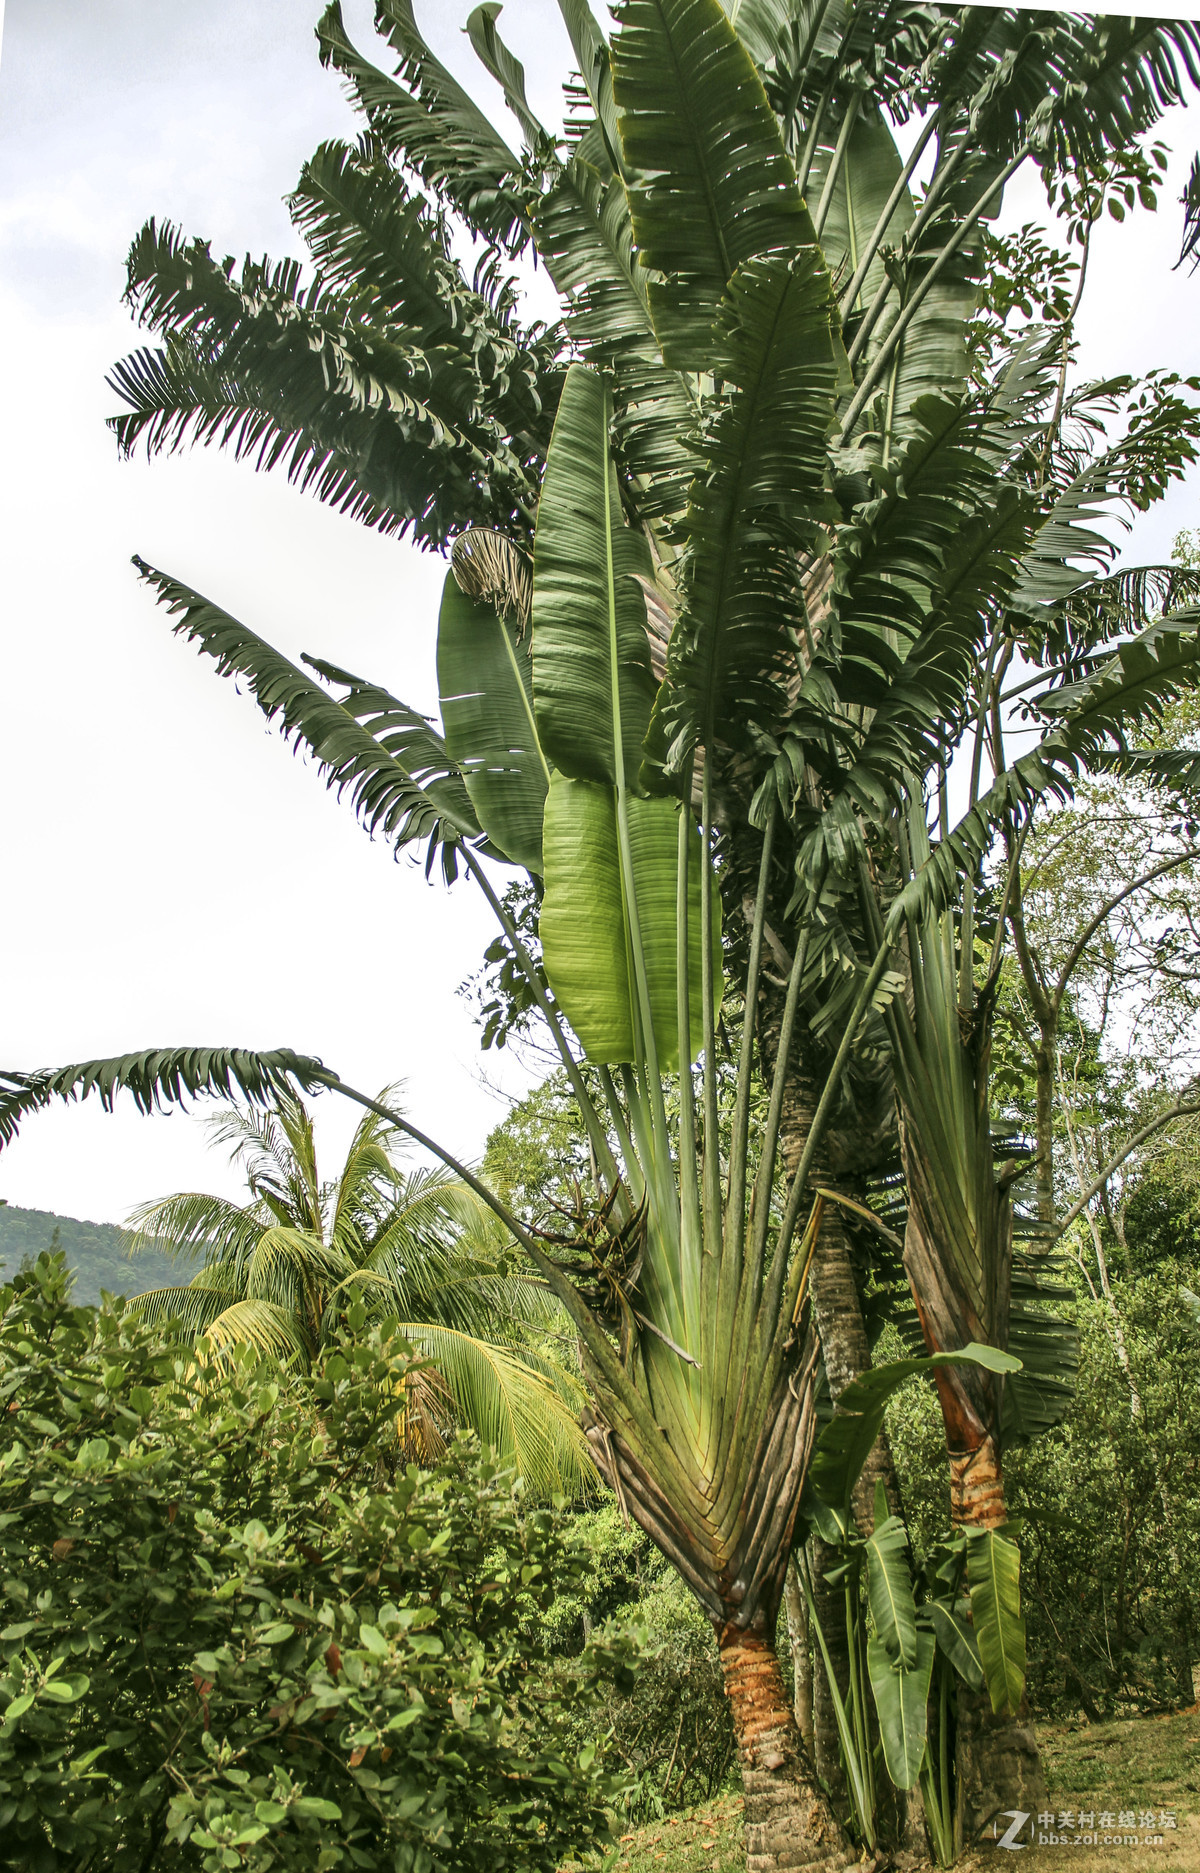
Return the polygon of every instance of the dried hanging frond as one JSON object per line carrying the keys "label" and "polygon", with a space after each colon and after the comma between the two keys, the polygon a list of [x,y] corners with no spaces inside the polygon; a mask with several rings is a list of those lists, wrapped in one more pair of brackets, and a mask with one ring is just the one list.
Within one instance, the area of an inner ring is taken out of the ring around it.
{"label": "dried hanging frond", "polygon": [[522,634],[529,620],[532,598],[532,578],[529,560],[524,551],[505,535],[494,530],[474,526],[455,538],[451,553],[451,565],[458,586],[469,598],[489,600],[503,619],[512,618]]}
{"label": "dried hanging frond", "polygon": [[650,648],[651,665],[656,681],[661,682],[665,676],[668,649],[675,622],[676,604],[674,594],[665,590],[661,576],[651,579],[638,575],[634,575],[642,590],[646,605],[646,625]]}

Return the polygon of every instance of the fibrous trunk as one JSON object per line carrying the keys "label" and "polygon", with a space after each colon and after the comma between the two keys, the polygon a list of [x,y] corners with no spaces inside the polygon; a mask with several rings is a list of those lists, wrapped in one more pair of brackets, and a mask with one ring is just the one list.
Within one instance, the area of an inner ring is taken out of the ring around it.
{"label": "fibrous trunk", "polygon": [[743,1782],[745,1829],[748,1873],[775,1873],[776,1869],[843,1868],[854,1863],[854,1854],[823,1797],[807,1759],[786,1693],[774,1647],[765,1633],[728,1626],[717,1635],[726,1688],[732,1710]]}
{"label": "fibrous trunk", "polygon": [[760,1439],[709,1471],[697,1462],[667,1483],[658,1474],[659,1444],[639,1445],[634,1427],[618,1433],[589,1407],[583,1421],[598,1466],[624,1510],[638,1522],[691,1587],[716,1632],[744,1778],[749,1870],[850,1865],[852,1850],[817,1783],[787,1699],[773,1641],[798,1509],[815,1433],[814,1385],[818,1356],[815,1336],[807,1323],[796,1335],[764,1412]]}

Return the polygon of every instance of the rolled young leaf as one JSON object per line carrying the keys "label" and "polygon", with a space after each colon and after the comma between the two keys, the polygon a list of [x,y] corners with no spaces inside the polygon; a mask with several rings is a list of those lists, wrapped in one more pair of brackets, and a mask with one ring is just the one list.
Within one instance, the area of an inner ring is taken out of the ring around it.
{"label": "rolled young leaf", "polygon": [[452,572],[446,578],[440,614],[437,648],[438,680],[446,746],[459,766],[476,815],[492,844],[510,860],[539,875],[542,869],[542,817],[550,773],[538,739],[533,711],[531,662],[528,643],[520,640],[515,624],[501,619],[493,606],[465,595]]}
{"label": "rolled young leaf", "polygon": [[[545,894],[539,925],[546,973],[556,997],[590,1061],[597,1065],[631,1062],[638,1058],[627,892],[620,858],[615,788],[569,779],[555,772],[547,797],[543,837]],[[664,1072],[678,1068],[676,984],[676,890],[679,804],[671,800],[634,799],[627,800],[630,849],[659,1064]],[[700,1048],[702,1032],[700,933],[700,839],[694,828],[689,843],[689,1004],[693,1055]],[[721,983],[719,928],[714,931],[714,985]]]}

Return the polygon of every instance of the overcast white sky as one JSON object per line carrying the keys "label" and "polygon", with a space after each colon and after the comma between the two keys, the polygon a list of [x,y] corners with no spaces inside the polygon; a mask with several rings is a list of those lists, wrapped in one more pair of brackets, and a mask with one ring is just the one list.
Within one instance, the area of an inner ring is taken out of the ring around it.
{"label": "overcast white sky", "polygon": [[[210,450],[156,463],[120,464],[103,419],[117,407],[103,376],[138,340],[119,302],[127,241],[149,214],[174,220],[224,253],[301,253],[280,199],[319,140],[353,131],[353,115],[314,53],[315,0],[7,0],[0,60],[0,356],[4,357],[0,649],[4,793],[4,908],[0,923],[0,1065],[36,1067],[154,1045],[222,1042],[313,1051],[364,1089],[403,1078],[413,1118],[460,1153],[475,1155],[505,1106],[479,1076],[500,1066],[510,1093],[526,1082],[505,1056],[485,1056],[456,986],[476,967],[491,924],[465,880],[450,893],[367,836],[236,690],[177,640],[128,565],[134,551],[206,593],[292,656],[311,650],[378,679],[416,706],[434,707],[433,638],[443,564],[329,512],[313,499]],[[183,1187],[236,1190],[193,1115],[151,1119],[90,1106],[42,1114],[0,1158],[0,1194],[16,1204],[116,1222],[137,1202]],[[1200,372],[1200,281],[1175,272],[1182,179],[1200,136],[1200,107],[1167,117],[1176,160],[1160,214],[1102,233],[1082,336],[1088,373],[1169,367]],[[526,65],[533,105],[555,122],[570,51],[555,0],[508,0],[502,29]],[[417,14],[436,48],[490,108],[497,96],[460,33],[470,0],[417,0]],[[1198,477],[1138,529],[1137,557],[1167,556],[1177,528],[1200,523]],[[322,1099],[322,1140],[332,1168],[354,1116]],[[370,0],[345,0],[347,24],[362,44],[369,40]],[[1016,223],[1039,213],[1034,187],[1025,184],[1005,206]]]}

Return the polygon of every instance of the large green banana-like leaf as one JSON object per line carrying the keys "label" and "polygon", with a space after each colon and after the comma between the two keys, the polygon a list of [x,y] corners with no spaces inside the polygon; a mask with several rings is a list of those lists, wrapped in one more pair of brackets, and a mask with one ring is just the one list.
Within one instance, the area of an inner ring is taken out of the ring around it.
{"label": "large green banana-like leaf", "polygon": [[[545,973],[588,1058],[598,1065],[631,1062],[641,1058],[637,988],[633,973],[629,901],[621,857],[615,788],[603,784],[570,780],[555,772],[547,799],[543,835],[545,891],[540,924]],[[674,1071],[679,1065],[676,956],[679,813],[688,810],[672,801],[632,798],[627,802],[629,839],[642,950],[660,1071]],[[702,1041],[700,878],[701,853],[698,832],[689,835],[688,902],[690,1050],[693,1058]],[[721,980],[719,929],[713,928],[713,976],[716,994]]]}
{"label": "large green banana-like leaf", "polygon": [[437,649],[438,684],[447,750],[458,763],[479,822],[501,854],[535,874],[542,871],[542,815],[550,773],[538,741],[533,711],[532,676],[528,637],[522,640],[514,622],[501,619],[492,605],[467,597],[451,572],[446,579],[440,613]]}
{"label": "large green banana-like leaf", "polygon": [[548,134],[530,108],[526,94],[524,68],[500,37],[495,23],[503,8],[498,0],[485,0],[468,17],[466,30],[475,51],[484,67],[501,87],[507,105],[519,123],[526,141],[531,149],[550,142]]}
{"label": "large green banana-like leaf", "polygon": [[938,44],[925,73],[930,103],[951,102],[964,106],[972,137],[982,146],[1008,155],[1030,139],[1042,160],[1097,171],[1114,150],[1127,148],[1146,133],[1169,105],[1185,96],[1184,77],[1196,84],[1200,70],[1200,33],[1192,21],[1116,15],[1096,17],[1039,9],[964,8],[943,14],[938,20]]}
{"label": "large green banana-like leaf", "polygon": [[1016,1544],[990,1529],[971,1538],[967,1552],[967,1571],[974,1628],[993,1710],[998,1715],[1017,1712],[1024,1691],[1026,1664],[1026,1636],[1020,1601],[1020,1552]]}
{"label": "large green banana-like leaf", "polygon": [[796,554],[827,515],[825,446],[834,415],[839,368],[831,328],[830,282],[817,248],[806,248],[793,258],[776,254],[745,263],[730,281],[710,345],[710,368],[733,389],[706,438],[705,470],[694,482],[685,524],[692,548],[687,574],[685,614],[673,634],[666,681],[657,708],[649,756],[673,771],[689,770],[696,741],[710,747],[717,734],[734,745],[745,745],[755,726],[770,727],[788,705],[781,679],[795,667],[795,642],[807,619],[795,574]]}
{"label": "large green banana-like leaf", "polygon": [[[970,681],[994,624],[993,605],[1012,586],[1031,527],[1031,505],[1016,487],[1001,485],[978,513],[960,512],[958,531],[947,546],[941,575],[931,592],[932,612],[927,624],[883,696],[841,787],[857,809],[869,815],[887,811],[909,786],[913,773],[928,775],[965,729],[972,698]],[[834,836],[840,836],[840,818]]]}
{"label": "large green banana-like leaf", "polygon": [[885,1502],[883,1516],[876,1510],[875,1527],[864,1548],[867,1573],[868,1600],[877,1636],[892,1663],[910,1671],[918,1663],[918,1637],[916,1609],[908,1557],[908,1539],[904,1525],[898,1517],[887,1515]]}
{"label": "large green banana-like leaf", "polygon": [[995,1347],[972,1343],[958,1351],[942,1352],[888,1363],[865,1372],[842,1391],[835,1414],[817,1438],[809,1475],[811,1488],[820,1501],[840,1512],[844,1521],[848,1518],[853,1489],[883,1424],[887,1405],[893,1394],[913,1376],[930,1373],[942,1366],[979,1366],[992,1373],[1008,1373],[1019,1369],[1019,1360]]}
{"label": "large green banana-like leaf", "polygon": [[857,509],[852,524],[841,530],[834,556],[836,602],[841,624],[841,658],[836,680],[842,702],[876,710],[886,701],[899,664],[925,631],[938,587],[968,514],[993,505],[1005,455],[1003,415],[973,406],[962,396],[942,395],[925,399],[913,413],[914,432],[881,479],[882,495]]}
{"label": "large green banana-like leaf", "polygon": [[[1200,682],[1200,606],[1186,608],[1156,623],[1094,662],[1091,673],[1082,680],[1037,693],[1030,701],[1040,714],[1060,723],[1059,734],[1083,756],[1099,748],[1106,737],[1140,722],[1156,722],[1166,704]],[[1056,738],[1053,731],[1046,743],[1052,745]]]}
{"label": "large green banana-like leaf", "polygon": [[928,1611],[937,1644],[962,1680],[975,1690],[983,1689],[984,1677],[975,1631],[968,1618],[969,1602],[950,1603],[934,1601],[929,1604]]}
{"label": "large green banana-like leaf", "polygon": [[932,1632],[921,1631],[916,1634],[916,1658],[911,1668],[895,1664],[881,1638],[871,1636],[867,1643],[867,1666],[879,1721],[880,1738],[888,1774],[896,1788],[909,1789],[916,1785],[926,1744],[928,1700],[936,1645]]}
{"label": "large green banana-like leaf", "polygon": [[575,53],[577,65],[594,111],[609,164],[616,175],[621,175],[623,162],[615,101],[613,95],[609,49],[587,0],[559,0],[559,7]]}
{"label": "large green banana-like leaf", "polygon": [[[141,348],[117,364],[109,381],[129,409],[110,424],[125,454],[142,444],[151,454],[214,441],[262,468],[284,467],[291,481],[384,532],[410,530],[437,547],[462,524],[476,519],[519,529],[526,526],[537,483],[511,440],[537,421],[537,398],[522,377],[545,378],[552,408],[552,378],[528,353],[523,358],[477,297],[460,290],[446,310],[472,342],[421,344],[418,330],[383,323],[368,322],[360,296],[319,286],[301,287],[298,262],[246,261],[237,274],[169,225],[148,224],[133,243],[128,260],[128,296],[141,322],[165,335],[164,349]],[[477,357],[498,344],[497,396],[479,372]],[[410,247],[420,230],[405,222],[403,234]],[[507,392],[511,381],[520,392],[515,405]]]}
{"label": "large green banana-like leaf", "polygon": [[535,537],[533,610],[535,711],[539,737],[548,759],[569,778],[611,783],[622,791],[637,780],[655,687],[650,664],[644,593],[636,581],[653,570],[645,541],[624,524],[617,481],[609,453],[610,395],[598,375],[583,366],[573,366],[566,377],[549,451]]}
{"label": "large green banana-like leaf", "polygon": [[[1042,61],[1022,61],[1028,121],[1041,153],[1064,165],[1068,160],[1096,172],[1113,150],[1128,148],[1156,123],[1166,108],[1186,97],[1185,78],[1200,86],[1200,30],[1193,20],[1129,16],[1084,16],[1055,12],[1053,30],[1045,36]],[[1001,122],[1012,107],[1002,95],[995,100]],[[1044,25],[1038,17],[1034,31]]]}
{"label": "large green banana-like leaf", "polygon": [[718,0],[624,0],[612,49],[614,89],[626,162],[632,177],[629,200],[642,264],[668,279],[650,285],[650,299],[666,362],[685,370],[708,370],[711,325],[729,278],[745,260],[775,249],[811,245],[815,236],[759,75]]}
{"label": "large green banana-like leaf", "polygon": [[400,58],[402,83],[387,76],[359,52],[347,34],[339,0],[333,0],[316,27],[321,59],[345,78],[382,146],[418,173],[426,185],[453,203],[477,228],[513,252],[524,244],[526,231],[518,181],[520,162],[480,108],[429,49],[417,27],[409,0],[379,0],[376,22]]}
{"label": "large green banana-like leaf", "polygon": [[[846,145],[819,236],[827,267],[841,288],[856,272],[904,166],[890,129],[880,114],[858,115]],[[883,247],[896,246],[915,216],[911,198],[906,189],[892,214],[883,237]],[[878,250],[870,265],[853,308],[847,308],[848,316],[870,303],[885,276],[884,258]],[[831,153],[821,150],[815,159],[808,193],[809,205],[821,200]],[[856,95],[849,108],[859,110]]]}
{"label": "large green banana-like leaf", "polygon": [[[460,269],[448,256],[436,218],[421,193],[411,193],[390,163],[349,143],[325,142],[305,164],[288,203],[294,224],[302,231],[324,284],[362,296],[370,302],[361,307],[374,324],[404,325],[424,347],[436,343],[459,349],[470,345],[472,321],[462,317],[471,298],[477,318],[490,312],[481,298],[468,294]],[[492,321],[497,339],[503,334],[499,321]]]}

